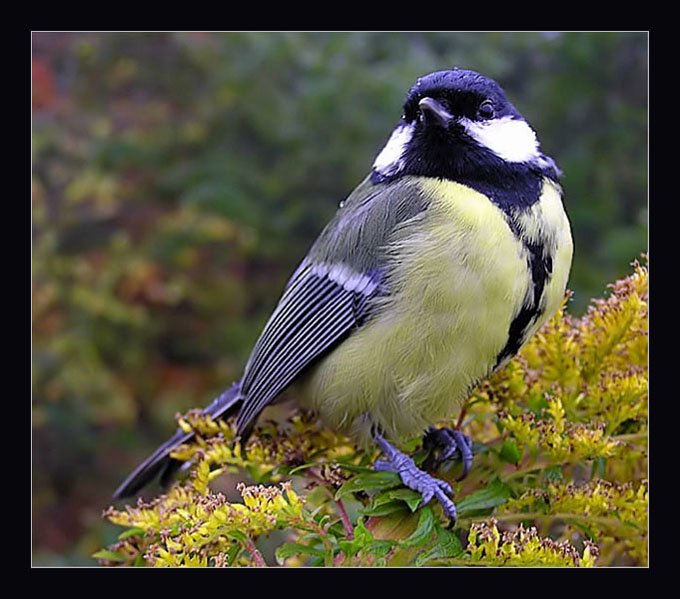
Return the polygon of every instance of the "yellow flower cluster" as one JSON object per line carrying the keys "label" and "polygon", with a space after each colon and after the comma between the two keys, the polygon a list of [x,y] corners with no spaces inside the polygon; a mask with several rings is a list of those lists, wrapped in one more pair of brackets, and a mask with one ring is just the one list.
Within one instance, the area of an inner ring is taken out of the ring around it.
{"label": "yellow flower cluster", "polygon": [[585,542],[582,556],[568,541],[557,542],[547,538],[541,538],[535,528],[525,529],[521,524],[515,529],[499,532],[497,520],[491,519],[491,521],[472,524],[468,535],[468,545],[467,550],[470,556],[469,561],[470,565],[480,564],[490,566],[549,566],[554,567],[567,566],[594,567],[598,547],[589,542]]}
{"label": "yellow flower cluster", "polygon": [[608,299],[594,299],[584,318],[576,319],[570,316],[562,309],[527,345],[522,352],[528,368],[537,370],[541,380],[548,384],[557,383],[563,390],[573,390],[583,382],[594,383],[602,373],[611,372],[643,371],[647,368],[648,348],[648,270],[635,261],[633,274],[609,286],[611,291]]}
{"label": "yellow flower cluster", "polygon": [[548,399],[548,407],[546,411],[550,418],[537,419],[532,412],[514,417],[506,413],[501,413],[499,419],[502,426],[517,442],[532,454],[541,454],[555,463],[574,462],[595,457],[612,457],[624,448],[624,444],[609,437],[604,434],[604,425],[600,428],[592,428],[566,420],[562,403],[559,398]]}
{"label": "yellow flower cluster", "polygon": [[[254,477],[260,478],[271,474],[276,467],[285,466],[293,467],[304,464],[313,459],[320,462],[333,460],[346,456],[354,456],[358,450],[347,438],[321,426],[308,412],[298,411],[291,415],[283,425],[270,421],[263,424],[250,438],[244,449],[236,440],[236,429],[234,419],[216,421],[199,410],[191,410],[184,416],[177,415],[178,424],[185,432],[193,432],[195,436],[190,443],[181,445],[171,453],[172,457],[181,461],[188,461],[198,458],[204,462],[225,467],[210,473],[210,481],[229,467],[247,468]],[[280,477],[273,475],[270,480],[277,481]]]}
{"label": "yellow flower cluster", "polygon": [[110,508],[104,515],[112,522],[131,528],[132,534],[114,546],[115,551],[125,556],[131,562],[138,558],[143,547],[142,535],[147,543],[142,556],[146,563],[156,566],[206,566],[209,558],[215,558],[220,564],[224,564],[228,554],[242,549],[253,550],[252,540],[284,524],[288,525],[301,519],[303,501],[292,489],[290,483],[283,483],[278,487],[253,486],[247,487],[241,483],[237,487],[244,500],[244,504],[228,502],[222,493],[210,494],[196,487],[200,479],[205,480],[208,468],[207,461],[202,461],[198,468],[199,475],[194,479],[194,484],[184,487],[174,486],[168,494],[160,496],[147,504],[140,501],[136,507],[127,506],[124,512]]}
{"label": "yellow flower cluster", "polygon": [[[630,483],[620,484],[598,479],[582,485],[572,483],[550,483],[539,489],[529,489],[518,498],[510,500],[499,509],[501,519],[504,514],[547,515],[553,519],[587,526],[589,533],[602,545],[624,544],[630,556],[639,559],[645,565],[647,552],[648,483],[645,479],[636,484]],[[575,528],[576,535],[582,528]]]}

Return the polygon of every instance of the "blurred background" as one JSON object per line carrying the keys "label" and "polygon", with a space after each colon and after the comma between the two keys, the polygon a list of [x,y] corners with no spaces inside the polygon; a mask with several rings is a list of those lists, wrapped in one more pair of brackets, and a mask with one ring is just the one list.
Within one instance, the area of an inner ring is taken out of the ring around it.
{"label": "blurred background", "polygon": [[175,429],[173,413],[204,405],[237,378],[255,340],[289,276],[341,200],[363,178],[399,118],[404,95],[419,75],[455,66],[477,70],[499,81],[512,101],[537,130],[545,152],[554,157],[565,174],[563,185],[575,239],[571,313],[582,314],[590,298],[604,295],[607,283],[629,272],[628,264],[647,248],[647,134],[648,42],[646,33],[32,33],[32,256],[33,260],[32,519],[33,565],[96,565],[90,554],[115,540],[119,530],[99,518],[120,480]]}

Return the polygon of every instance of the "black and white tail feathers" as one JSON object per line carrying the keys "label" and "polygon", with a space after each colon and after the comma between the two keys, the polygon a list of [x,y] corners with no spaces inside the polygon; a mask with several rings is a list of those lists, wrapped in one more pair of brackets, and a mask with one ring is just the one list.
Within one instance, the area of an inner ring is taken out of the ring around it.
{"label": "black and white tail feathers", "polygon": [[[187,441],[192,437],[194,433],[187,433],[179,428],[176,433],[166,442],[161,445],[156,451],[134,470],[116,490],[113,495],[114,500],[132,496],[160,475],[161,484],[166,485],[170,480],[172,476],[181,465],[181,462],[172,459],[169,454],[174,448]],[[203,410],[203,414],[209,415],[214,418],[227,417],[239,407],[243,399],[240,390],[240,383],[235,383],[218,397],[208,406]]]}

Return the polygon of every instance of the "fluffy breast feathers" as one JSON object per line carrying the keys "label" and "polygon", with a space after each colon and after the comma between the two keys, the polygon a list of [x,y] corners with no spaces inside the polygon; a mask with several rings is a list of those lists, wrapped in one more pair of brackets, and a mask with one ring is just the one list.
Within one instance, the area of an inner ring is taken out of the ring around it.
{"label": "fluffy breast feathers", "polygon": [[558,186],[546,180],[540,200],[515,220],[519,223],[516,234],[509,228],[507,215],[485,196],[459,183],[428,178],[412,178],[406,185],[417,188],[419,209],[391,229],[378,262],[384,271],[383,284],[388,292],[375,295],[372,318],[317,364],[298,388],[302,400],[320,413],[330,426],[344,430],[368,442],[370,434],[363,415],[368,413],[390,438],[414,437],[435,421],[454,415],[473,386],[492,372],[500,352],[508,340],[509,326],[533,292],[526,247],[521,236],[543,245],[554,267],[540,298],[545,309],[531,326],[531,335],[554,313],[562,301],[572,254],[571,237]]}

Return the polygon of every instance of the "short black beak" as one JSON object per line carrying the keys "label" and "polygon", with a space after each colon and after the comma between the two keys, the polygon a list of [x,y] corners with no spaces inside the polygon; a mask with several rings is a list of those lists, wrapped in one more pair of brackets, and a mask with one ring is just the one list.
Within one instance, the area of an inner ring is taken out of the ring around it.
{"label": "short black beak", "polygon": [[418,104],[421,112],[421,117],[427,125],[433,124],[447,129],[449,125],[455,118],[438,102],[432,98],[426,97],[420,100]]}

